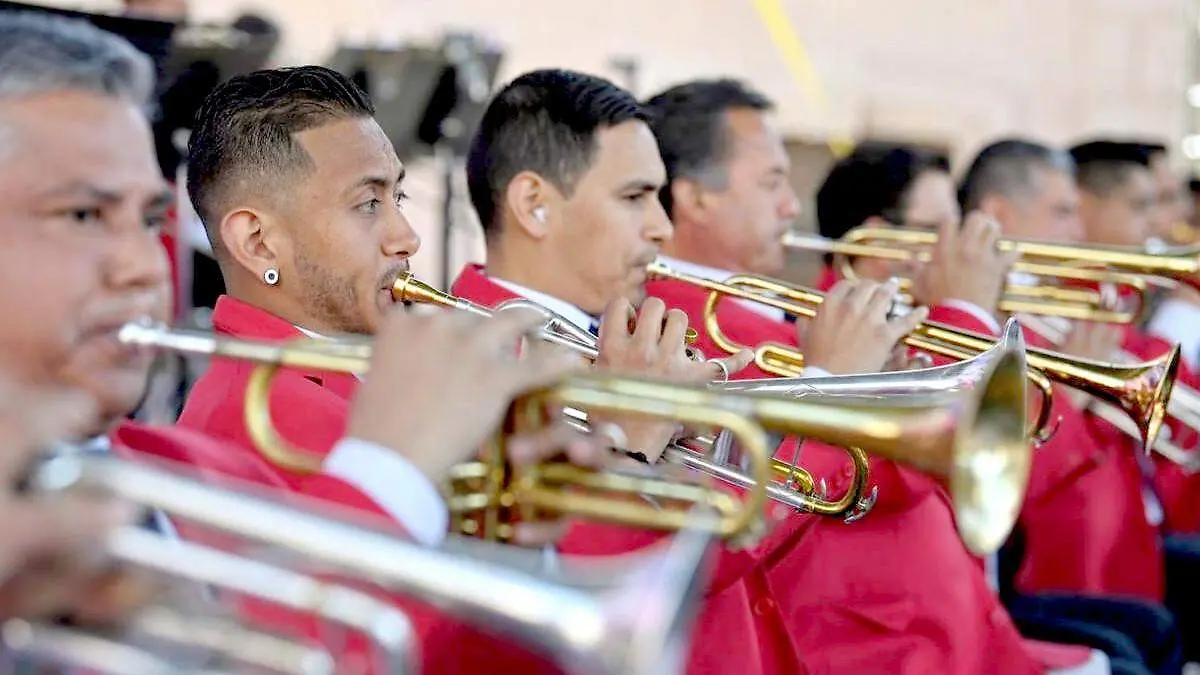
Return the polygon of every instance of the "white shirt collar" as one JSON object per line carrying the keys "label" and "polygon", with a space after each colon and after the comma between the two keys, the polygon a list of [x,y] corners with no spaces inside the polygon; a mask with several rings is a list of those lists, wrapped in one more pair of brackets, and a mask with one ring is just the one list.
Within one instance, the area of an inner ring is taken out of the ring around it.
{"label": "white shirt collar", "polygon": [[[711,281],[722,282],[735,274],[733,272],[671,257],[663,255],[659,259],[672,268],[680,272]],[[731,300],[744,308],[771,320],[781,323],[784,319],[784,312],[780,309],[767,306],[757,302],[738,299]]]}
{"label": "white shirt collar", "polygon": [[592,316],[570,303],[545,293],[524,287],[518,284],[495,277],[489,277],[490,280],[504,288],[559,315],[576,327],[584,331],[590,330],[594,320]]}

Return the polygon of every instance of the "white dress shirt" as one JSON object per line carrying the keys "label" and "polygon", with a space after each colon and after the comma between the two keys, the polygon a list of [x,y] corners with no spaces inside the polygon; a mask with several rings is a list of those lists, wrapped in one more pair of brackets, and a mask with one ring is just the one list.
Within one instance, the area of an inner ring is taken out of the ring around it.
{"label": "white dress shirt", "polygon": [[517,295],[557,314],[581,330],[588,331],[592,326],[594,318],[575,305],[551,295],[522,286],[512,282],[494,277],[488,277],[491,281]]}

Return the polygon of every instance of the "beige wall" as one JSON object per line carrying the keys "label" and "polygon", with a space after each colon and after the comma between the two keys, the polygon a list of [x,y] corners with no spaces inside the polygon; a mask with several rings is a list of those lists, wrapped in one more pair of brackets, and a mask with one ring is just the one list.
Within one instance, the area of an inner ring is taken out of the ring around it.
{"label": "beige wall", "polygon": [[[921,140],[949,146],[960,160],[997,134],[1024,133],[1053,142],[1068,142],[1095,132],[1125,132],[1177,139],[1185,133],[1184,90],[1189,83],[1190,41],[1196,22],[1186,20],[1189,0],[786,0],[785,4],[828,94],[829,111],[820,111],[784,65],[749,0],[257,0],[191,0],[197,19],[224,19],[243,8],[255,7],[277,18],[286,28],[280,62],[321,61],[331,53],[338,39],[399,42],[404,39],[432,39],[444,28],[465,28],[486,32],[509,50],[502,77],[539,66],[567,66],[617,77],[609,62],[615,56],[633,56],[641,61],[641,94],[685,78],[721,74],[747,77],[779,102],[785,129],[795,137],[820,140],[832,132]],[[118,6],[111,0],[56,2],[100,9]],[[425,180],[436,193],[436,179]],[[462,255],[478,249],[468,244]]]}

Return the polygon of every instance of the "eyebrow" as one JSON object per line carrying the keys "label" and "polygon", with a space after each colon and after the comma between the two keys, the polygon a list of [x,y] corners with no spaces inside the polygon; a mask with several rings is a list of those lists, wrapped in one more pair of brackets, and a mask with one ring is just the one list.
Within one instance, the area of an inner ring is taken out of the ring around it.
{"label": "eyebrow", "polygon": [[[391,181],[389,177],[381,175],[369,175],[363,177],[345,191],[345,195],[349,196],[360,188],[368,186],[382,188],[387,187]],[[399,170],[395,180],[397,184],[402,183],[406,177],[406,167],[402,165]]]}
{"label": "eyebrow", "polygon": [[638,178],[627,182],[620,186],[619,191],[622,192],[634,191],[645,192],[658,191],[662,186],[661,184],[648,179]]}
{"label": "eyebrow", "polygon": [[[121,191],[94,184],[85,183],[76,181],[55,189],[48,191],[45,196],[54,199],[64,198],[81,197],[107,204],[113,204],[121,201],[124,196]],[[163,187],[155,192],[149,201],[149,207],[154,208],[168,208],[175,199],[175,195],[168,187]]]}

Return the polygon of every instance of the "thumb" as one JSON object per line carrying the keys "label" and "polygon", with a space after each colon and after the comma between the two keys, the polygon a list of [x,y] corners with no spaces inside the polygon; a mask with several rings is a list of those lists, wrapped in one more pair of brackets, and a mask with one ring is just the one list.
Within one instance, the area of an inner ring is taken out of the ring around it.
{"label": "thumb", "polygon": [[914,309],[906,315],[893,320],[895,341],[898,341],[912,332],[929,317],[929,308],[925,306],[921,306]]}

